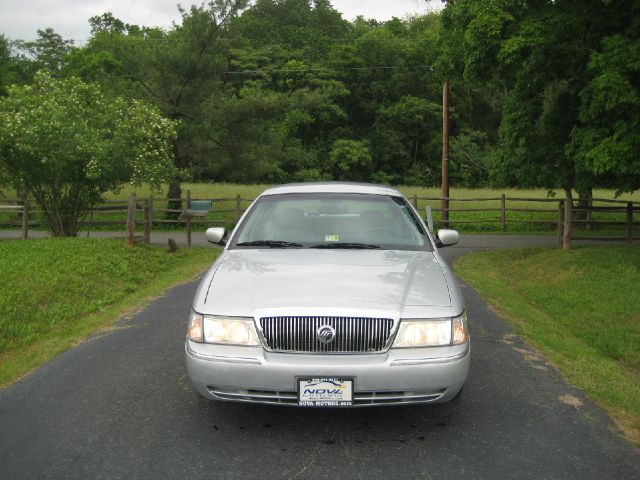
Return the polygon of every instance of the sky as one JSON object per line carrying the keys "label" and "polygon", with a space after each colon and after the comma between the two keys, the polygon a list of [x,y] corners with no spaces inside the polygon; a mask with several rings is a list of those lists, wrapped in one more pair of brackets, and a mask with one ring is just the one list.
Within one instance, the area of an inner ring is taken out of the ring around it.
{"label": "sky", "polygon": [[[126,23],[141,25],[170,27],[173,21],[180,19],[176,4],[181,3],[185,8],[193,3],[200,4],[201,0],[21,0],[0,0],[0,32],[12,39],[33,40],[36,36],[37,30],[50,27],[67,39],[73,39],[81,43],[89,37],[88,18],[108,11]],[[342,13],[344,17],[351,20],[359,15],[380,20],[387,20],[394,16],[401,18],[408,14],[424,13],[430,10],[443,8],[440,0],[354,0],[331,0],[334,8]]]}

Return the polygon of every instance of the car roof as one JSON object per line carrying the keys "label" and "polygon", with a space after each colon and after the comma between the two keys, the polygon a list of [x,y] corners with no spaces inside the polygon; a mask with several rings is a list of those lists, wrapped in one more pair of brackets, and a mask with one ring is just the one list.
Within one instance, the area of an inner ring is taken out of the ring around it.
{"label": "car roof", "polygon": [[298,183],[286,184],[269,188],[263,192],[260,196],[284,194],[297,193],[352,193],[399,196],[403,195],[397,189],[390,187],[381,185],[365,183],[339,182],[308,182],[304,183]]}

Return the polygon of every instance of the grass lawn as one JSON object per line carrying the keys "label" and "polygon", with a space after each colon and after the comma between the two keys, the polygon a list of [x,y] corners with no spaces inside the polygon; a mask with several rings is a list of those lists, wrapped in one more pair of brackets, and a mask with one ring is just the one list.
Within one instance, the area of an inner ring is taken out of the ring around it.
{"label": "grass lawn", "polygon": [[619,427],[636,445],[640,445],[640,296],[637,289],[640,284],[640,250],[637,246],[623,247],[583,247],[568,251],[544,249],[520,249],[473,253],[460,258],[455,264],[455,272],[470,284],[487,300],[489,304],[514,326],[515,330],[559,368],[569,382],[585,391],[596,403],[609,413]]}
{"label": "grass lawn", "polygon": [[193,278],[213,262],[218,251],[210,248],[195,248],[190,251],[183,249],[170,255],[164,248],[140,245],[128,248],[122,240],[69,238],[49,238],[36,240],[0,242],[0,349],[0,386],[7,385],[99,329],[111,327],[116,319],[131,312],[172,285]]}

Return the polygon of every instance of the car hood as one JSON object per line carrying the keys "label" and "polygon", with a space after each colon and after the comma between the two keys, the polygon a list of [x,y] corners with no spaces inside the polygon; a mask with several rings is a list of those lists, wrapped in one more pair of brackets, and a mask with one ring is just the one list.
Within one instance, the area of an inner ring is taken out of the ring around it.
{"label": "car hood", "polygon": [[395,312],[395,316],[404,316],[410,306],[447,307],[430,309],[437,314],[450,312],[451,300],[446,278],[442,267],[432,252],[389,250],[237,249],[228,251],[204,281],[194,306],[205,314],[244,316],[256,316],[265,311],[337,309],[369,310]]}

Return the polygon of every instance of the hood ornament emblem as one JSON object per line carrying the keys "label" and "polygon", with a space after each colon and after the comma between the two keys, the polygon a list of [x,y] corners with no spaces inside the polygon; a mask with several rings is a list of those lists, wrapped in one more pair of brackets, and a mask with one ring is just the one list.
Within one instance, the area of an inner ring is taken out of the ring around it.
{"label": "hood ornament emblem", "polygon": [[323,325],[318,328],[316,332],[316,336],[319,342],[323,344],[328,344],[332,342],[336,337],[336,333],[335,328],[330,325]]}

